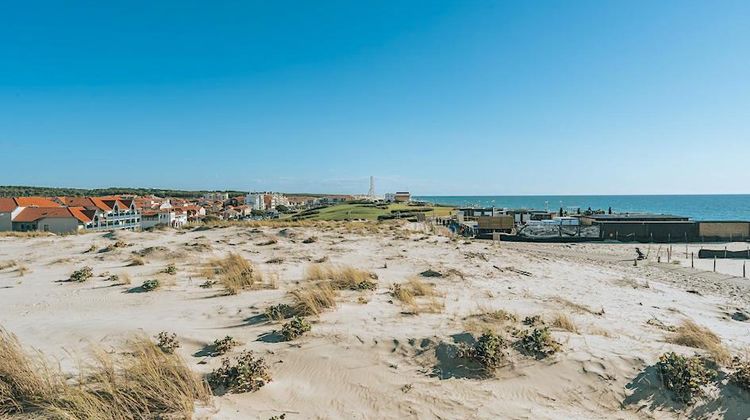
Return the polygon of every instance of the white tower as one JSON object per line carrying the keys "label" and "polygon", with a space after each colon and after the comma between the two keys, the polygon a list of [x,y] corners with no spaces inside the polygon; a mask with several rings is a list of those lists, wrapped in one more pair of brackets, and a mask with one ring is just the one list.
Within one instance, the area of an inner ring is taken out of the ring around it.
{"label": "white tower", "polygon": [[375,198],[375,185],[374,176],[370,176],[370,185],[368,195],[369,198]]}

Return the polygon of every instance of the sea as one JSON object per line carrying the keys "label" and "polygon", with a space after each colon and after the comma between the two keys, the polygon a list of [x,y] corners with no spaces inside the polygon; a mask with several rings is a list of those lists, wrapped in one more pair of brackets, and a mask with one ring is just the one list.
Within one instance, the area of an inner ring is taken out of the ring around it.
{"label": "sea", "polygon": [[611,207],[613,212],[618,213],[631,212],[685,216],[697,221],[724,220],[750,221],[750,193],[740,195],[577,195],[557,196],[553,195],[501,196],[414,196],[415,200],[461,207],[490,207],[516,209],[531,209],[557,211],[561,207],[573,214],[579,207],[582,212],[588,208],[606,210]]}

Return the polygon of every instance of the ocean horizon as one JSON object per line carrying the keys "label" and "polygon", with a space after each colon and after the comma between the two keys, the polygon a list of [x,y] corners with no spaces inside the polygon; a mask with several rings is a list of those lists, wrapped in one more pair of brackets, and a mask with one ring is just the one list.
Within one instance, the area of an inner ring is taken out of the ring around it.
{"label": "ocean horizon", "polygon": [[746,221],[750,220],[750,194],[706,194],[702,195],[528,195],[506,196],[419,196],[412,197],[416,200],[461,207],[491,207],[517,209],[548,209],[555,212],[561,207],[569,211],[579,208],[583,211],[589,208],[607,210],[611,207],[613,212],[620,213],[631,212],[639,212],[657,214],[669,214],[689,217],[695,220],[739,220]]}

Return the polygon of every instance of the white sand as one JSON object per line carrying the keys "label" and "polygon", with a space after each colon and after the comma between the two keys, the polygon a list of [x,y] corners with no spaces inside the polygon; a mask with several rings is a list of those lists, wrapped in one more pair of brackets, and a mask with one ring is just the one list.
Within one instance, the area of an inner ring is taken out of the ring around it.
{"label": "white sand", "polygon": [[[445,237],[413,231],[365,235],[296,227],[279,236],[279,228],[250,229],[236,227],[204,231],[120,232],[115,237],[133,245],[106,253],[83,253],[94,243],[99,249],[115,241],[102,234],[32,238],[0,238],[0,264],[11,259],[30,269],[22,278],[11,268],[0,271],[0,325],[17,335],[22,342],[60,360],[65,369],[75,370],[79,358],[85,360],[90,343],[115,347],[135,332],[153,336],[164,330],[177,333],[182,346],[178,351],[197,372],[209,373],[221,360],[193,356],[215,339],[230,335],[242,343],[231,355],[249,348],[268,359],[274,381],[256,392],[215,397],[211,406],[200,409],[198,418],[266,418],[286,412],[288,419],[331,418],[674,418],[683,415],[741,419],[750,415],[748,395],[713,395],[691,408],[672,408],[651,367],[665,350],[688,354],[700,351],[666,343],[670,333],[646,322],[652,318],[671,326],[688,317],[717,333],[734,354],[750,348],[750,323],[730,318],[738,310],[750,311],[750,280],[696,270],[667,263],[656,264],[654,251],[650,260],[633,267],[634,245],[593,244],[559,245],[451,241]],[[495,378],[469,379],[446,353],[470,324],[464,318],[481,310],[505,309],[522,317],[538,314],[549,319],[558,312],[567,314],[578,326],[579,334],[553,329],[553,336],[564,345],[561,352],[542,362],[511,351],[511,365],[498,370]],[[337,308],[315,319],[312,332],[292,342],[274,342],[268,334],[281,326],[258,317],[268,305],[289,301],[286,292],[297,286],[310,262],[325,255],[333,262],[373,271],[379,275],[379,287],[375,292],[343,292]],[[267,273],[278,273],[277,290],[247,291],[235,296],[221,296],[221,288],[204,289],[197,286],[205,280],[197,275],[204,262],[231,252],[241,253]],[[389,296],[388,287],[429,268],[444,272],[452,268],[464,275],[426,279],[435,284],[444,305],[443,313],[402,314],[403,307]],[[94,268],[94,273],[129,273],[134,283],[129,286],[113,284],[98,276],[82,284],[59,283],[84,264]],[[126,293],[151,277],[174,283],[151,293]],[[146,257],[145,266],[126,266],[132,252],[155,246],[167,248]],[[176,276],[155,274],[174,261],[179,269]],[[493,267],[512,267],[532,273],[529,277]],[[276,245],[257,246],[268,235],[280,240]],[[265,264],[272,256],[284,258],[283,264]],[[315,234],[320,240],[306,245],[301,240]],[[211,249],[185,246],[198,242]],[[357,303],[363,295],[369,303]]]}

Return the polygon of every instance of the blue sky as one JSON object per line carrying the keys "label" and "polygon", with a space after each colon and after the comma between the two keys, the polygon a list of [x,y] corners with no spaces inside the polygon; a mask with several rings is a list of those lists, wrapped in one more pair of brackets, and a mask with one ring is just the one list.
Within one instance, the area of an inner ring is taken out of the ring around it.
{"label": "blue sky", "polygon": [[353,1],[121,2],[16,2],[3,5],[0,28],[0,184],[87,187],[119,186],[366,193],[369,175],[376,175],[378,192],[408,189],[419,195],[500,194],[750,193],[750,2],[746,1]]}

